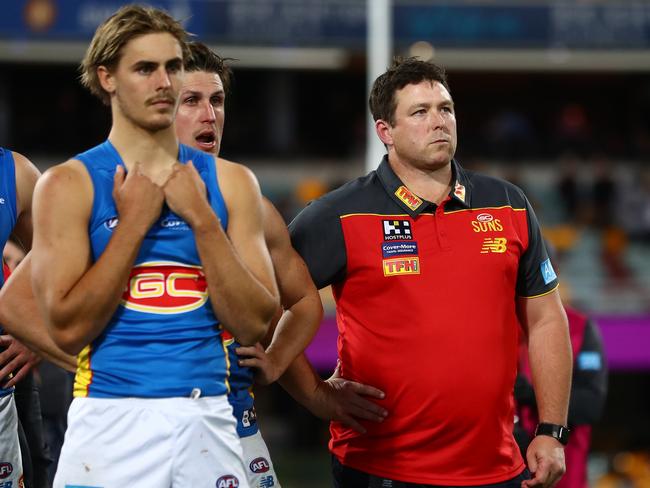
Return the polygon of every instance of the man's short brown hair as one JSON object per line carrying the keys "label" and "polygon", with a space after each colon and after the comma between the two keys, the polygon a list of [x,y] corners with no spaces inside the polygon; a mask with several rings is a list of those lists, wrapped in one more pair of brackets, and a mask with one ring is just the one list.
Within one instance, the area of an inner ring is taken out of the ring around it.
{"label": "man's short brown hair", "polygon": [[165,32],[170,34],[177,39],[182,49],[184,58],[188,56],[187,41],[187,34],[179,22],[174,19],[164,10],[136,5],[127,5],[118,10],[98,27],[82,61],[80,66],[81,78],[81,83],[106,104],[110,104],[110,97],[102,87],[97,74],[97,70],[101,65],[112,71],[116,67],[121,57],[123,47],[131,40],[136,37],[147,34]]}
{"label": "man's short brown hair", "polygon": [[395,122],[396,101],[395,96],[396,92],[410,84],[418,84],[424,81],[439,82],[450,92],[444,68],[433,63],[420,60],[414,57],[404,58],[396,57],[386,72],[381,75],[374,81],[369,98],[369,106],[374,120],[383,120],[393,126]]}
{"label": "man's short brown hair", "polygon": [[198,41],[188,42],[189,54],[185,59],[184,66],[185,72],[193,72],[202,71],[219,75],[225,92],[228,93],[231,85],[232,77],[232,70],[225,62],[234,60],[231,58],[222,58],[213,51],[206,45]]}

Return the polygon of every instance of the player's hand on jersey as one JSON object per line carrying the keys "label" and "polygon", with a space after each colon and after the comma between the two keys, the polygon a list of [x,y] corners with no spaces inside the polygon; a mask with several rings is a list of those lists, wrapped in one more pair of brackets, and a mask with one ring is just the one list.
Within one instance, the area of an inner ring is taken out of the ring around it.
{"label": "player's hand on jersey", "polygon": [[338,421],[360,433],[367,433],[360,420],[367,420],[375,422],[382,422],[388,414],[387,410],[367,398],[382,400],[386,396],[382,391],[374,387],[345,379],[340,376],[340,363],[338,363],[333,375],[328,379],[320,383],[317,389],[314,403],[317,407],[313,413],[321,418]]}
{"label": "player's hand on jersey", "polygon": [[237,355],[241,358],[238,363],[241,367],[249,367],[254,369],[254,377],[256,384],[264,386],[268,385],[276,381],[282,373],[273,362],[271,358],[266,352],[264,348],[259,342],[252,346],[240,346],[235,351]]}
{"label": "player's hand on jersey", "polygon": [[[34,366],[40,362],[40,357],[10,335],[0,335],[0,386],[4,388],[10,388],[23,379]],[[8,376],[13,373],[12,377]]]}
{"label": "player's hand on jersey", "polygon": [[123,166],[117,166],[114,178],[113,196],[121,223],[147,231],[159,218],[164,200],[163,190],[141,171],[140,163],[136,163],[127,174]]}
{"label": "player's hand on jersey", "polygon": [[185,164],[175,163],[168,178],[163,187],[165,199],[170,209],[184,220],[191,226],[213,213],[206,196],[206,189],[205,184],[191,161]]}
{"label": "player's hand on jersey", "polygon": [[522,481],[522,488],[551,488],[557,484],[566,470],[564,452],[564,448],[559,441],[550,436],[540,435],[533,438],[527,450],[527,456],[528,465],[532,475],[531,479]]}

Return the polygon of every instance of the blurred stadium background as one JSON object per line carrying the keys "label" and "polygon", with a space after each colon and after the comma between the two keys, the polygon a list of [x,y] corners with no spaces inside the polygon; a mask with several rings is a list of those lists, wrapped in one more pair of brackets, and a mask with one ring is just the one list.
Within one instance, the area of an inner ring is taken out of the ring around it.
{"label": "blurred stadium background", "polygon": [[[503,176],[523,187],[532,201],[547,237],[559,251],[563,296],[597,319],[604,339],[610,372],[610,387],[604,417],[595,428],[589,469],[592,487],[650,487],[650,208],[650,2],[641,0],[521,0],[393,0],[388,6],[393,53],[432,59],[447,67],[457,108],[460,144],[457,156],[463,165]],[[185,27],[224,56],[236,58],[234,90],[227,99],[227,121],[221,155],[249,165],[258,175],[264,190],[289,221],[307,201],[353,177],[365,173],[367,97],[366,21],[368,8],[365,0],[164,0],[147,2],[185,20]],[[97,24],[125,2],[106,0],[4,0],[0,17],[0,143],[30,157],[43,170],[106,138],[110,113],[79,86],[76,67]],[[258,390],[258,408],[262,428],[285,488],[329,486],[327,426],[296,405],[279,387]],[[325,292],[326,318],[310,355],[323,375],[329,375],[335,360],[335,330],[331,297]]]}

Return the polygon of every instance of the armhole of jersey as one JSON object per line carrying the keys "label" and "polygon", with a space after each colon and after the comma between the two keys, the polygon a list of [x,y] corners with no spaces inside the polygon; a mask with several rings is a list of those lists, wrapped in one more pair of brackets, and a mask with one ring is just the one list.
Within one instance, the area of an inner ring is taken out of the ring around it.
{"label": "armhole of jersey", "polygon": [[220,187],[217,168],[218,161],[218,157],[211,156],[210,158],[206,158],[206,162],[208,169],[208,175],[214,186],[213,199],[223,210],[224,217],[221,221],[224,231],[227,231],[228,227],[228,207],[227,207],[222,193]]}
{"label": "armhole of jersey", "polygon": [[90,217],[88,221],[88,228],[90,232],[93,227],[93,220],[98,213],[98,208],[100,200],[97,194],[97,190],[100,189],[101,190],[102,185],[96,185],[96,179],[95,172],[91,170],[90,164],[93,164],[82,155],[78,155],[72,158],[81,162],[91,182],[92,196],[92,200],[93,198],[91,213]]}
{"label": "armhole of jersey", "polygon": [[13,229],[17,223],[18,215],[17,186],[15,164],[15,160],[12,151],[4,149],[7,156],[5,159],[5,168],[3,168],[7,183],[6,186],[8,193],[9,202],[11,210],[12,219],[13,219],[11,227]]}

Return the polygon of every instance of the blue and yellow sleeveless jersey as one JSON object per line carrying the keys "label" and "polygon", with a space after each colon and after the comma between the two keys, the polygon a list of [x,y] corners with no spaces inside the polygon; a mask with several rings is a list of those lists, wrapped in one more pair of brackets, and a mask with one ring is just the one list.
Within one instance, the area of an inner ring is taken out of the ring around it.
{"label": "blue and yellow sleeveless jersey", "polygon": [[[165,205],[158,220],[145,236],[120,304],[101,335],[80,352],[74,390],[75,396],[104,398],[121,397],[137,397],[152,398],[189,396],[196,387],[204,397],[228,393],[228,376],[227,359],[221,336],[221,328],[209,301],[207,286],[191,227]],[[113,181],[116,167],[124,164],[111,142],[107,141],[75,157],[84,164],[93,182],[94,200],[89,230],[93,259],[97,261],[119,223],[117,211],[112,197]],[[218,185],[214,157],[181,144],[178,157],[181,164],[191,160],[205,183],[210,204],[225,229],[227,225],[227,209]]]}
{"label": "blue and yellow sleeveless jersey", "polygon": [[230,391],[228,395],[229,402],[233,408],[233,413],[237,421],[237,432],[240,437],[247,437],[255,434],[259,431],[254,405],[253,384],[254,380],[252,368],[246,367],[242,367],[238,365],[239,357],[234,350],[241,346],[232,336],[230,333],[224,330],[223,333],[223,342],[227,349],[230,373],[229,377]]}
{"label": "blue and yellow sleeveless jersey", "polygon": [[[12,152],[4,148],[0,147],[0,243],[3,249],[16,223],[17,217],[17,206],[16,189],[15,166]],[[14,391],[13,387],[8,389],[0,387],[0,397],[4,397]],[[0,288],[4,283],[4,275],[0,271]],[[0,333],[2,332],[2,328],[0,324]],[[0,379],[3,383],[5,379]]]}

